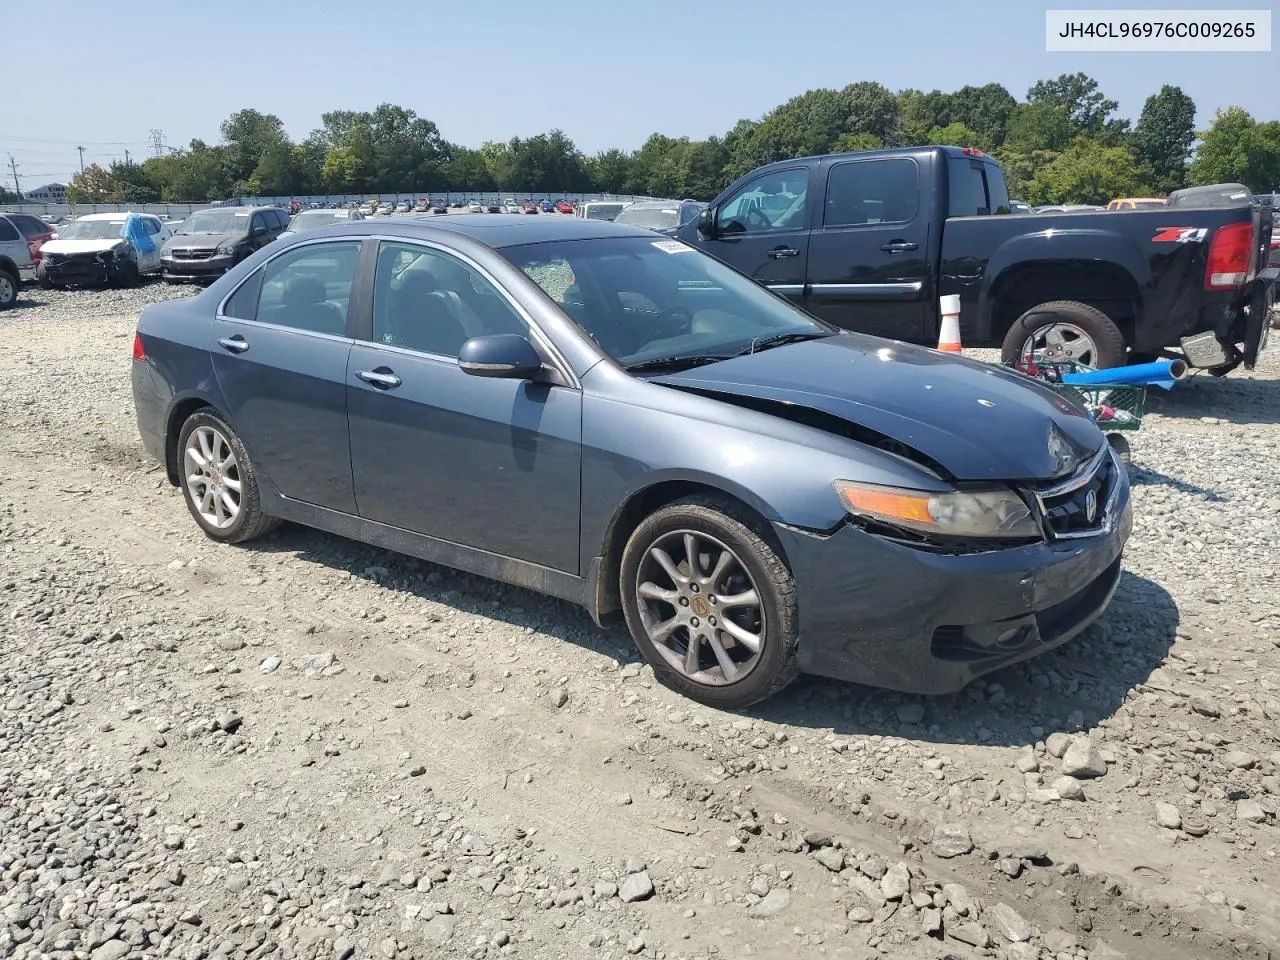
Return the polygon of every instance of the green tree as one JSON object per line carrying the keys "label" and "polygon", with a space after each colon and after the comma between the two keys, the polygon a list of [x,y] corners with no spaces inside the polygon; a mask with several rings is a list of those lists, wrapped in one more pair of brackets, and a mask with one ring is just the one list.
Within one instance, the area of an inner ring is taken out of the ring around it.
{"label": "green tree", "polygon": [[598,153],[587,161],[591,185],[594,189],[607,193],[619,194],[623,192],[630,175],[632,156],[617,149],[609,149]]}
{"label": "green tree", "polygon": [[92,163],[71,177],[66,193],[68,201],[73,204],[82,203],[113,203],[119,201],[119,186],[108,170],[96,163]]}
{"label": "green tree", "polygon": [[227,173],[231,180],[238,183],[247,183],[263,157],[270,149],[290,145],[281,121],[276,115],[264,114],[252,108],[245,108],[231,115],[221,126],[220,131],[226,144],[225,159]]}
{"label": "green tree", "polygon": [[1018,105],[1010,120],[1002,147],[1012,153],[1025,154],[1040,150],[1060,151],[1069,144],[1073,136],[1073,123],[1069,107],[1043,99]]}
{"label": "green tree", "polygon": [[904,146],[930,144],[930,132],[937,128],[944,127],[951,122],[952,106],[952,95],[936,90],[926,93],[917,90],[909,89],[898,92],[898,128],[896,138],[898,144]]}
{"label": "green tree", "polygon": [[1064,151],[1038,171],[1029,186],[1027,200],[1034,204],[1061,203],[1103,204],[1117,197],[1138,195],[1149,191],[1146,179],[1150,172],[1144,170],[1125,147],[1110,147],[1086,136],[1078,136]]}
{"label": "green tree", "polygon": [[1280,121],[1259,123],[1242,108],[1234,106],[1217,113],[1210,128],[1200,135],[1200,142],[1189,171],[1189,182],[1194,185],[1205,185],[1217,183],[1243,183],[1255,192],[1273,192],[1280,188]]}
{"label": "green tree", "polygon": [[974,145],[986,150],[993,151],[1004,143],[1009,124],[1018,106],[1016,99],[1000,84],[990,83],[979,87],[967,85],[949,95],[950,107],[946,122],[960,122],[977,135]]}
{"label": "green tree", "polygon": [[1073,74],[1063,74],[1054,79],[1039,81],[1030,88],[1027,97],[1028,104],[1047,104],[1065,109],[1069,115],[1071,137],[1083,134],[1096,137],[1101,136],[1107,128],[1108,120],[1118,107],[1118,103],[1105,97],[1098,88],[1097,81],[1080,72]]}
{"label": "green tree", "polygon": [[1135,157],[1153,170],[1153,185],[1157,191],[1163,194],[1182,187],[1186,180],[1187,163],[1195,136],[1195,118],[1196,108],[1193,100],[1178,87],[1167,84],[1146,100],[1134,132],[1132,145]]}
{"label": "green tree", "polygon": [[124,163],[116,161],[112,163],[108,171],[110,177],[115,185],[119,203],[153,203],[161,200],[161,192],[158,184],[154,182],[145,166],[135,163]]}

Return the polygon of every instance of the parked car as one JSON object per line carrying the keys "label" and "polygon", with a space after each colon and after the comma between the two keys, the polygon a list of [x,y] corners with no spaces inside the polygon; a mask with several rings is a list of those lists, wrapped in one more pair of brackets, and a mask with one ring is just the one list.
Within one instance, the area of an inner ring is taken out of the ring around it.
{"label": "parked car", "polygon": [[[135,286],[147,275],[161,273],[161,250],[171,236],[170,229],[154,215],[117,212],[85,215],[59,228],[54,237],[43,244],[35,275],[38,285],[45,289],[108,285],[123,287]],[[134,244],[125,234],[129,219],[135,217],[149,242],[145,249]]]}
{"label": "parked car", "polygon": [[289,224],[287,211],[273,207],[220,207],[194,211],[184,222],[162,251],[161,259],[164,280],[168,283],[209,281],[223,274],[250,255],[279,237]]}
{"label": "parked car", "polygon": [[1118,198],[1108,202],[1105,209],[1112,210],[1154,209],[1166,206],[1168,202],[1167,198]]}
{"label": "parked car", "polygon": [[486,212],[484,207],[480,202],[472,201],[468,205],[468,212],[476,214]]}
{"label": "parked car", "polygon": [[540,212],[537,204],[531,201],[526,200],[520,204],[520,210],[525,214],[530,214],[535,215]]}
{"label": "parked car", "polygon": [[304,231],[332,225],[343,222],[361,220],[365,219],[364,214],[359,210],[335,209],[319,209],[304,211],[293,217],[285,231],[281,233],[280,237],[287,237]]}
{"label": "parked car", "polygon": [[611,221],[628,205],[630,201],[614,201],[596,200],[594,201],[585,201],[579,205],[576,211],[578,216],[587,219],[594,219]]}
{"label": "parked car", "polygon": [[27,214],[17,213],[0,213],[0,310],[10,309],[16,302],[19,288],[23,281],[30,281],[36,279],[36,269],[41,259],[41,247],[54,236],[54,227],[41,219]]}
{"label": "parked car", "polygon": [[503,201],[504,212],[510,214],[517,214],[522,213],[522,207],[515,199],[511,198]]}
{"label": "parked car", "polygon": [[487,213],[494,214],[502,213],[504,210],[504,206],[496,200],[486,204],[485,208]]}
{"label": "parked car", "polygon": [[1033,212],[1031,206],[1025,201],[1011,199],[1009,202],[1010,212],[1017,215],[1029,214]]}
{"label": "parked car", "polygon": [[1184,188],[1171,192],[1167,202],[1167,206],[1176,208],[1231,207],[1252,202],[1252,194],[1247,186],[1237,183],[1225,183]]}
{"label": "parked car", "polygon": [[661,231],[669,231],[684,223],[696,218],[705,205],[693,200],[645,200],[634,202],[623,208],[614,218],[615,222]]}
{"label": "parked car", "polygon": [[1099,368],[1119,366],[1133,357],[1184,356],[1189,364],[1218,374],[1255,362],[1263,334],[1251,320],[1267,293],[1258,276],[1273,225],[1247,200],[1230,207],[1177,210],[1145,210],[1010,216],[1001,165],[978,150],[928,146],[791,159],[759,168],[727,187],[697,219],[674,230],[674,236],[715,256],[836,325],[916,343],[937,344],[940,323],[939,296],[955,293],[962,297],[961,330],[966,346],[1001,346],[1004,358],[1072,359]]}
{"label": "parked car", "polygon": [[413,212],[413,206],[408,202],[400,202],[396,208],[396,212],[403,213],[409,213]]}
{"label": "parked car", "polygon": [[924,694],[952,691],[981,675],[1062,645],[1102,614],[1117,588],[1132,517],[1127,473],[1088,415],[1031,378],[965,358],[839,330],[802,312],[712,257],[646,230],[577,218],[348,223],[319,238],[292,237],[259,252],[198,297],[148,305],[140,315],[133,347],[132,386],[140,434],[206,536],[226,544],[249,541],[286,519],[581,603],[599,624],[621,615],[659,679],[692,698],[719,708],[741,708],[771,696],[803,671]]}
{"label": "parked car", "polygon": [[563,214],[573,214],[574,210],[573,205],[566,200],[562,200],[558,201],[555,206],[556,212]]}

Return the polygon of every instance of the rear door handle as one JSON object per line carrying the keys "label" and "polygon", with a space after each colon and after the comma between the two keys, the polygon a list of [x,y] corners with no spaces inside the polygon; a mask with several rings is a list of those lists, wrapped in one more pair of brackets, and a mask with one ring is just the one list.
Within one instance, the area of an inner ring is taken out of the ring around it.
{"label": "rear door handle", "polygon": [[237,334],[236,336],[220,338],[218,344],[230,352],[238,354],[242,353],[248,350],[250,345],[242,336]]}
{"label": "rear door handle", "polygon": [[796,249],[780,246],[769,251],[768,256],[774,259],[780,259],[797,256],[800,252]]}
{"label": "rear door handle", "polygon": [[381,367],[375,370],[360,371],[356,374],[358,378],[380,389],[391,389],[401,385],[402,380],[388,368]]}
{"label": "rear door handle", "polygon": [[914,242],[902,241],[894,241],[879,246],[883,252],[896,253],[918,250],[918,244]]}

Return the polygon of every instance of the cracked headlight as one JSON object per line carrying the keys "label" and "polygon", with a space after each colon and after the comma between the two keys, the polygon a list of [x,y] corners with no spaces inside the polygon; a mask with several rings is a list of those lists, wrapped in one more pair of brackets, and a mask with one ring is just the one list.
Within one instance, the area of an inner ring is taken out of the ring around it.
{"label": "cracked headlight", "polygon": [[994,488],[972,491],[923,491],[838,480],[833,487],[848,513],[928,535],[967,538],[1038,539],[1043,535],[1039,524],[1024,501],[1010,488]]}

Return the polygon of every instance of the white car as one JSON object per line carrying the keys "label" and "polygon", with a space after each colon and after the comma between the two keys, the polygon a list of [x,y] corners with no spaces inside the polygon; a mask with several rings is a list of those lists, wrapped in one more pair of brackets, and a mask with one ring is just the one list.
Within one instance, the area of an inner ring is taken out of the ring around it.
{"label": "white car", "polygon": [[522,209],[515,199],[509,198],[504,201],[504,212],[510,214],[518,214],[522,213]]}
{"label": "white car", "polygon": [[474,214],[483,213],[485,208],[478,201],[473,201],[468,204],[468,211]]}
{"label": "white car", "polygon": [[[41,259],[36,272],[36,282],[44,289],[63,288],[71,286],[107,285],[124,287],[136,285],[144,276],[161,273],[161,250],[172,235],[172,229],[155,215],[116,212],[85,215],[59,227],[53,238],[41,246]],[[126,222],[135,215],[149,243],[136,244],[125,237]]]}

